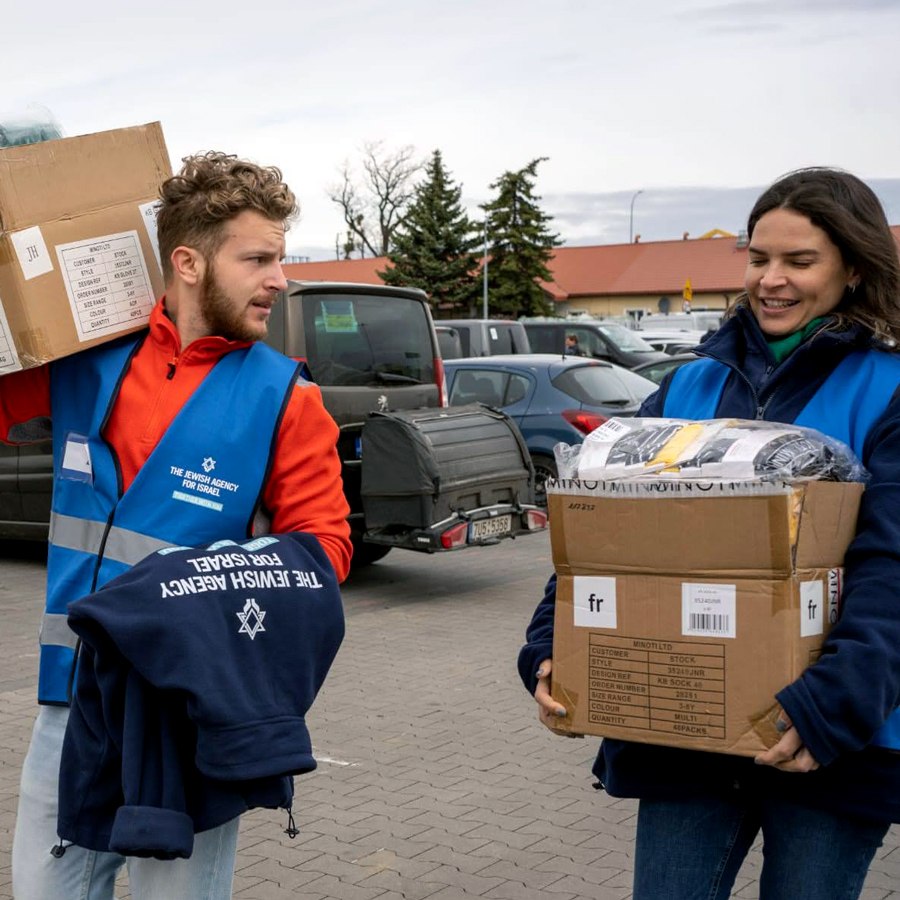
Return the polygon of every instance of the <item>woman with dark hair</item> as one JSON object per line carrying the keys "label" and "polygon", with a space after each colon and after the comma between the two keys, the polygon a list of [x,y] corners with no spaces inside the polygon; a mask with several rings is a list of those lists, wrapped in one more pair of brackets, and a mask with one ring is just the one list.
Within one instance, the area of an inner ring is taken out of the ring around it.
{"label": "woman with dark hair", "polygon": [[[841,617],[828,636],[819,660],[777,694],[781,740],[754,759],[604,739],[593,770],[610,796],[639,798],[633,900],[725,900],[754,838],[762,832],[764,861],[759,885],[762,900],[826,900],[858,897],[873,857],[892,822],[900,822],[900,549],[900,324],[900,264],[897,247],[878,199],[860,179],[840,170],[813,168],[787,174],[763,193],[751,211],[745,289],[721,328],[696,350],[700,359],[674,371],[642,406],[640,416],[700,419],[731,417],[811,426],[850,445],[870,473],[854,540],[846,556]],[[527,631],[518,671],[538,703],[541,721],[548,725],[566,710],[549,697],[556,577],[552,577]]]}

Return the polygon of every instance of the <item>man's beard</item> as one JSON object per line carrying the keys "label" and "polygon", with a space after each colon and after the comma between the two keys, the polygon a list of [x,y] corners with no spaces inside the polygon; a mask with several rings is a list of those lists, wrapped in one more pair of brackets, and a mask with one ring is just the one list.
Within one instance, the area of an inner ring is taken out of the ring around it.
{"label": "man's beard", "polygon": [[199,298],[200,311],[211,334],[220,336],[233,341],[255,341],[265,336],[266,330],[264,323],[262,334],[243,320],[243,315],[246,311],[246,305],[238,308],[219,283],[214,267],[210,264],[204,277]]}

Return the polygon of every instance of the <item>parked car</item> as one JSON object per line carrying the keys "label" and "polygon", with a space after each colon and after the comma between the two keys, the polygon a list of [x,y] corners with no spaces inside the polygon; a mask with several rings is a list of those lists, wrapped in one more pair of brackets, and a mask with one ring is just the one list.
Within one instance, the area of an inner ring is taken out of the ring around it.
{"label": "parked car", "polygon": [[[373,417],[420,411],[423,416],[447,404],[445,377],[426,293],[416,289],[371,285],[316,282],[292,282],[271,312],[267,344],[305,364],[312,379],[320,386],[325,406],[340,428],[338,442],[344,490],[351,510],[349,518],[356,566],[380,559],[393,547],[431,552],[494,543],[500,538],[528,533],[546,527],[546,515],[534,505],[532,472],[528,455],[512,422],[491,419],[492,438],[486,439],[472,433],[471,417],[448,417],[443,424],[457,444],[464,444],[472,465],[488,460],[465,485],[457,474],[440,470],[441,494],[425,498],[428,511],[451,509],[453,513],[415,524],[401,518],[404,510],[378,498],[378,482],[385,465],[366,467],[362,454],[365,426]],[[49,444],[15,447],[0,444],[0,538],[45,539],[49,521],[53,463]],[[400,455],[389,467],[414,466],[417,461]],[[377,504],[378,527],[369,525],[372,503]],[[364,474],[371,501],[368,506],[361,487]],[[496,434],[504,435],[498,448]]]}
{"label": "parked car", "polygon": [[460,352],[454,355],[444,354],[443,359],[483,356],[514,353],[518,354],[531,352],[528,336],[522,324],[518,321],[491,319],[443,319],[436,322],[437,326],[454,328],[459,336],[460,342]]}
{"label": "parked car", "polygon": [[524,325],[533,353],[566,353],[566,336],[573,335],[577,339],[578,353],[590,358],[605,360],[630,369],[644,362],[660,358],[664,355],[642,340],[638,332],[629,329],[618,323],[594,319],[569,320],[548,318],[525,318],[519,321]]}
{"label": "parked car", "polygon": [[445,363],[451,407],[476,401],[501,409],[517,423],[530,453],[536,476],[536,502],[546,504],[545,481],[558,474],[553,449],[558,442],[579,444],[586,435],[612,416],[631,416],[636,413],[643,399],[656,390],[656,385],[647,379],[615,364],[580,357],[549,354],[527,354],[450,360]]}
{"label": "parked car", "polygon": [[680,366],[697,359],[695,354],[689,352],[670,355],[663,359],[643,364],[632,371],[650,380],[656,384],[660,384],[663,379],[667,374]]}
{"label": "parked car", "polygon": [[706,334],[702,332],[686,331],[645,330],[641,328],[637,333],[641,338],[655,349],[668,355],[689,351],[701,343]]}
{"label": "parked car", "polygon": [[638,323],[640,329],[652,330],[685,331],[698,331],[702,333],[718,330],[721,324],[724,312],[723,310],[699,310],[690,312],[658,313],[649,313],[642,316]]}

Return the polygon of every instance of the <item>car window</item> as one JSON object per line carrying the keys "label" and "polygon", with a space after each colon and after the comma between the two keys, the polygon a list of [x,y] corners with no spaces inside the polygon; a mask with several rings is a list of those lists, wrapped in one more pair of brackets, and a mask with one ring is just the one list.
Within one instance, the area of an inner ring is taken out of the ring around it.
{"label": "car window", "polygon": [[678,364],[664,360],[647,366],[641,366],[641,375],[657,384],[661,382],[664,377],[671,369],[676,368]]}
{"label": "car window", "polygon": [[526,329],[531,349],[533,352],[542,353],[550,353],[561,352],[563,342],[562,339],[557,340],[558,330],[553,326],[526,325]]}
{"label": "car window", "polygon": [[530,388],[531,383],[528,378],[515,374],[510,374],[503,403],[503,406],[509,406],[519,402],[527,396]]}
{"label": "car window", "polygon": [[596,331],[592,329],[573,327],[566,329],[565,333],[574,335],[577,338],[579,355],[585,355],[597,358],[610,358],[610,351],[603,339]]}
{"label": "car window", "polygon": [[579,402],[594,405],[624,405],[643,400],[657,389],[655,384],[623,368],[598,365],[586,365],[567,368],[551,380],[554,386]]}
{"label": "car window", "polygon": [[319,385],[374,385],[434,382],[434,364],[430,325],[425,307],[415,300],[397,297],[329,294],[306,299],[302,306],[307,344],[308,363],[313,378]]}
{"label": "car window", "polygon": [[597,326],[600,331],[616,346],[622,350],[629,352],[649,352],[654,349],[634,331],[615,323],[605,323]]}
{"label": "car window", "polygon": [[509,326],[494,324],[488,324],[487,329],[491,355],[508,354],[517,352],[513,341],[512,332]]}
{"label": "car window", "polygon": [[436,330],[441,357],[446,360],[460,358],[465,355],[462,348],[462,339],[460,331],[455,328],[447,326],[436,326]]}
{"label": "car window", "polygon": [[451,406],[462,405],[469,403],[478,402],[493,406],[502,406],[508,380],[508,375],[503,372],[487,370],[463,369],[458,371],[452,385],[449,400]]}

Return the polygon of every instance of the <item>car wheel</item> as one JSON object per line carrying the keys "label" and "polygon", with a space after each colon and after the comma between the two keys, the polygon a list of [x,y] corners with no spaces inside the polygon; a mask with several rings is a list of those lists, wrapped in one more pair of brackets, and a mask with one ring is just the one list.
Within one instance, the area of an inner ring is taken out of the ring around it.
{"label": "car wheel", "polygon": [[537,505],[545,508],[547,504],[546,483],[548,479],[557,478],[557,466],[554,458],[541,454],[532,454],[532,462],[535,472],[535,501]]}
{"label": "car wheel", "polygon": [[389,546],[365,542],[353,535],[352,538],[353,550],[353,554],[351,562],[351,568],[356,569],[370,565],[382,559],[393,549]]}

